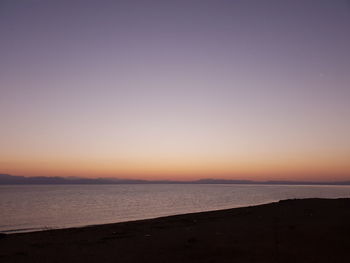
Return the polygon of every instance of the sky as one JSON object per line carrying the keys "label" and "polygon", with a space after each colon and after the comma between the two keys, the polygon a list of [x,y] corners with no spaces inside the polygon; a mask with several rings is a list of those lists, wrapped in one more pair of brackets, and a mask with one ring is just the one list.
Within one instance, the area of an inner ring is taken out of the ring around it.
{"label": "sky", "polygon": [[29,176],[69,176],[185,180],[206,178],[268,180],[350,180],[350,0],[255,0],[178,0],[174,1],[122,0],[0,0],[0,173]]}

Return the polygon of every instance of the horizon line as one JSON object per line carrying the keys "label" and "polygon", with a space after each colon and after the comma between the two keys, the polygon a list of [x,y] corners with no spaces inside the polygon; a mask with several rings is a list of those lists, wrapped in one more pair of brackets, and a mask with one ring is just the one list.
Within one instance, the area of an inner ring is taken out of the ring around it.
{"label": "horizon line", "polygon": [[[226,184],[224,183],[231,184],[296,184],[300,185],[304,184],[325,185],[329,184],[344,185],[350,185],[350,180],[318,181],[310,180],[306,181],[300,180],[258,180],[240,179],[204,178],[188,180],[159,179],[155,179],[157,180],[130,178],[131,179],[121,178],[99,177],[95,178],[68,176],[26,176],[7,174],[0,174],[0,184],[6,184],[6,179],[13,183],[22,184],[33,183],[36,181],[45,180],[50,184],[61,184],[59,183],[68,184],[80,183],[91,184],[133,184],[162,183],[172,183],[197,184],[201,183],[206,184]],[[55,180],[61,180],[61,182],[55,182]]]}

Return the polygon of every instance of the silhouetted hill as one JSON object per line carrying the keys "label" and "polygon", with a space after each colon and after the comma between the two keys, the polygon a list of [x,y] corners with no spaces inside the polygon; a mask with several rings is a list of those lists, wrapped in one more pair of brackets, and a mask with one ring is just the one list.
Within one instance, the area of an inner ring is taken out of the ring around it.
{"label": "silhouetted hill", "polygon": [[198,180],[192,182],[194,183],[203,184],[250,184],[254,183],[254,181],[246,180],[236,180],[218,179],[202,179]]}
{"label": "silhouetted hill", "polygon": [[34,177],[14,176],[6,174],[0,174],[0,184],[118,184],[135,183],[133,184],[142,183],[146,183],[146,181],[142,180],[115,179],[97,178],[96,179],[88,178],[75,178],[53,177]]}
{"label": "silhouetted hill", "polygon": [[103,178],[90,178],[68,177],[33,177],[15,176],[7,174],[0,174],[0,184],[4,185],[7,184],[263,184],[276,185],[280,184],[287,185],[350,185],[350,181],[317,182],[313,181],[307,181],[309,182],[301,181],[262,181],[240,180],[216,179],[203,179],[191,181],[181,181],[159,180],[155,180],[153,181],[149,180],[127,179]]}

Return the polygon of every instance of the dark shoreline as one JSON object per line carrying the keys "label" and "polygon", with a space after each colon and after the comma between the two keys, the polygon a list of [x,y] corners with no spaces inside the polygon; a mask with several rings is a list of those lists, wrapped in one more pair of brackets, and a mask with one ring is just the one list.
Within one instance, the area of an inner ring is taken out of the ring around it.
{"label": "dark shoreline", "polygon": [[255,206],[179,215],[110,224],[22,233],[15,233],[0,236],[0,262],[7,262],[350,262],[350,199],[296,199]]}
{"label": "dark shoreline", "polygon": [[[61,230],[78,229],[85,228],[98,227],[112,225],[130,223],[141,222],[145,221],[152,220],[164,219],[172,217],[181,216],[193,215],[197,214],[210,213],[229,210],[240,208],[252,207],[269,204],[271,203],[260,203],[262,204],[248,205],[244,206],[244,205],[231,208],[224,208],[212,210],[203,211],[195,212],[190,212],[178,214],[173,214],[153,217],[136,219],[106,223],[91,224],[79,225],[68,226],[58,227],[28,228],[16,229],[0,230],[0,235],[6,236],[20,234],[28,234],[32,233],[41,232]],[[274,203],[276,202],[271,202]]]}

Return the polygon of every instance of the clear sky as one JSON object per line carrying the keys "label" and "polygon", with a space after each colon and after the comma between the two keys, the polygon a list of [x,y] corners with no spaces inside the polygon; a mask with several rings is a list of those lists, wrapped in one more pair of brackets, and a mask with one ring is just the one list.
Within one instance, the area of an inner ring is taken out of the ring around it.
{"label": "clear sky", "polygon": [[206,178],[308,180],[350,180],[350,2],[345,0],[265,0],[160,0],[156,1],[140,0],[0,0],[0,172],[17,175],[111,177],[157,179],[189,179]]}

